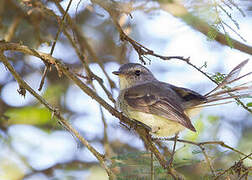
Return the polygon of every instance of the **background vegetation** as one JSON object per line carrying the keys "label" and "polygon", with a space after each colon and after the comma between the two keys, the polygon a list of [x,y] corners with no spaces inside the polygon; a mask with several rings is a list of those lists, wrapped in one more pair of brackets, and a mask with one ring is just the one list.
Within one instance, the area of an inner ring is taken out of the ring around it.
{"label": "background vegetation", "polygon": [[[135,124],[114,109],[114,103],[118,93],[117,79],[111,72],[118,69],[121,63],[136,62],[146,64],[160,80],[189,88],[203,94],[215,87],[229,71],[242,61],[251,57],[252,52],[251,19],[252,2],[248,0],[211,0],[207,1],[201,0],[180,1],[172,0],[119,0],[0,0],[0,171],[0,180],[37,179],[146,179],[251,179],[252,161],[252,108],[251,97],[215,107],[206,108],[192,119],[198,133],[186,130],[180,134],[176,149],[175,159],[173,168],[167,165],[173,145],[173,139],[159,140],[152,140],[147,131],[142,127]],[[242,74],[251,71],[252,61],[243,69]],[[252,81],[250,77],[243,81]]]}

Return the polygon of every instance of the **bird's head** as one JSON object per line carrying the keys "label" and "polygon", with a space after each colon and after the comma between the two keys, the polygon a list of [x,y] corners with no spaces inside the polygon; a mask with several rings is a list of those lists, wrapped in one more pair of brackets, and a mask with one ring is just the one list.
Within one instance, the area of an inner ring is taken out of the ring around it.
{"label": "bird's head", "polygon": [[115,71],[112,73],[119,76],[120,84],[120,90],[131,87],[135,85],[143,83],[149,81],[155,80],[155,78],[151,72],[151,71],[142,65],[137,63],[129,63],[121,66],[118,71]]}

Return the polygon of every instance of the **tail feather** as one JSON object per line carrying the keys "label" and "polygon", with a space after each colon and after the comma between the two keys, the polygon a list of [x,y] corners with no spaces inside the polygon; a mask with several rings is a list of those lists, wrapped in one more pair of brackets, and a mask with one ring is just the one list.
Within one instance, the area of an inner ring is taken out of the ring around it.
{"label": "tail feather", "polygon": [[241,70],[248,62],[250,60],[248,59],[244,61],[235,67],[224,79],[218,86],[206,94],[204,95],[207,96],[220,89],[226,86],[227,85],[239,80],[242,78],[243,78],[251,74],[252,74],[252,72],[250,72],[242,76],[238,77]]}
{"label": "tail feather", "polygon": [[234,98],[240,98],[238,99],[251,97],[251,93],[244,93],[246,94],[233,95],[229,96],[215,97],[210,99],[206,99],[208,100],[204,103],[210,103],[223,100]]}
{"label": "tail feather", "polygon": [[[238,77],[241,70],[248,62],[248,59],[247,59],[235,67],[224,79],[218,86],[205,95],[206,99],[206,100],[201,103],[197,105],[192,107],[192,108],[203,107],[221,104],[225,103],[229,103],[231,101],[225,102],[225,100],[226,100],[234,98],[234,99],[239,98],[245,98],[252,97],[252,81],[249,81],[245,83],[243,83],[237,86],[231,87],[227,87],[227,85],[228,85],[252,74],[252,72],[250,72],[246,74],[239,77]],[[224,101],[223,103],[213,104],[212,103],[219,101]]]}
{"label": "tail feather", "polygon": [[228,95],[228,93],[237,93],[235,94],[240,93],[244,93],[246,92],[247,94],[252,93],[252,86],[239,86],[237,87],[232,88],[225,90],[219,91],[208,96],[207,95],[207,99],[210,99],[212,97],[217,97],[223,95]]}

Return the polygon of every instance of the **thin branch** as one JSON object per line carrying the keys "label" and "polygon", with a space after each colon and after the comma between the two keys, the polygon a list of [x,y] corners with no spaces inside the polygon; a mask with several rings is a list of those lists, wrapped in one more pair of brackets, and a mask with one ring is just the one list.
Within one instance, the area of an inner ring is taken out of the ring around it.
{"label": "thin branch", "polygon": [[[212,145],[214,144],[219,145],[226,148],[231,150],[241,155],[246,156],[247,156],[247,155],[240,151],[228,145],[221,141],[212,141],[200,142],[196,143],[198,142],[188,141],[190,140],[177,139],[178,142],[184,142],[182,143],[192,144],[197,146],[208,145]],[[174,138],[159,138],[161,139],[157,139],[160,140],[174,141]],[[248,158],[252,160],[252,157],[248,157]]]}
{"label": "thin branch", "polygon": [[67,13],[71,5],[72,1],[73,0],[69,0],[69,2],[65,12],[63,15],[62,19],[60,23],[60,26],[56,34],[56,36],[53,43],[50,53],[50,55],[53,55],[53,52],[55,48],[58,38],[63,27],[65,18],[66,18]]}
{"label": "thin branch", "polygon": [[211,173],[212,171],[213,176],[216,176],[216,174],[213,166],[212,163],[209,158],[204,147],[201,145],[199,146],[202,151],[203,154],[209,167],[210,167]]}
{"label": "thin branch", "polygon": [[232,169],[239,163],[242,163],[245,159],[250,158],[251,155],[252,157],[252,153],[249,154],[241,159],[240,159],[238,163],[235,163],[235,164],[221,173],[213,180],[216,180],[220,178],[220,177]]}
{"label": "thin branch", "polygon": [[[61,21],[60,22],[60,27],[59,27],[54,40],[50,53],[50,55],[53,55],[54,50],[59,36],[61,31],[63,27],[65,18],[70,7],[72,2],[72,0],[69,0],[69,2],[64,15],[63,16]],[[42,88],[44,84],[45,78],[47,74],[50,67],[47,63],[46,66],[44,70],[40,84],[38,90],[40,91]]]}

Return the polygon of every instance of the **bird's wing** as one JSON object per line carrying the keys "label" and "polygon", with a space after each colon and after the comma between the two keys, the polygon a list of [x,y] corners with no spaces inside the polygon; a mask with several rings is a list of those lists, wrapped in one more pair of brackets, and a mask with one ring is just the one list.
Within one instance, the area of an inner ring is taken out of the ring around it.
{"label": "bird's wing", "polygon": [[182,101],[182,100],[172,89],[165,85],[161,83],[153,82],[148,82],[143,84],[137,85],[127,89],[124,95],[124,98],[128,105],[133,108],[139,111],[152,114],[163,117],[169,120],[177,122],[181,124],[187,128],[193,131],[196,131],[192,124],[190,120],[184,112],[184,111],[181,105]]}
{"label": "bird's wing", "polygon": [[201,104],[207,100],[207,98],[205,96],[201,95],[198,93],[189,89],[175,86],[169,84],[170,88],[177,93],[178,97],[179,95],[183,101],[182,104],[183,109],[191,108],[191,107]]}

